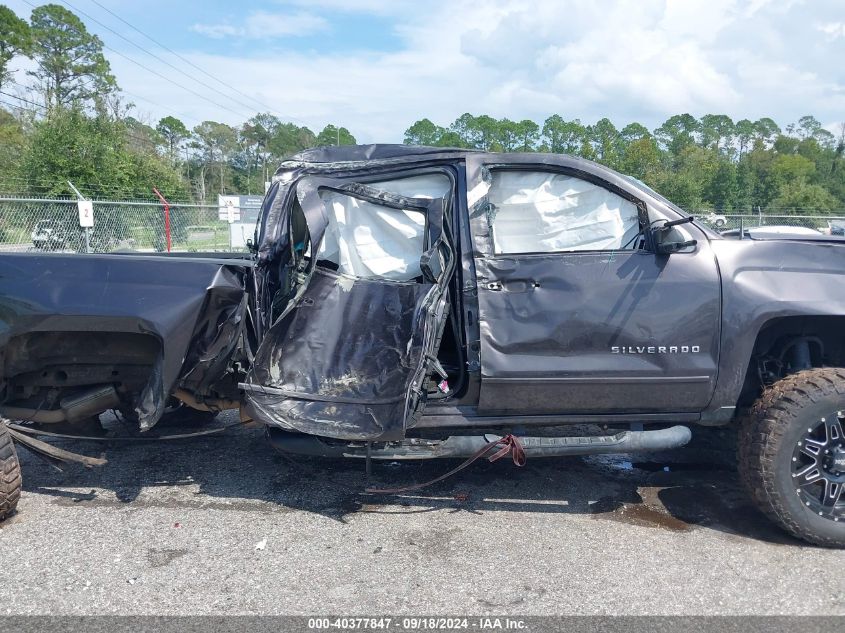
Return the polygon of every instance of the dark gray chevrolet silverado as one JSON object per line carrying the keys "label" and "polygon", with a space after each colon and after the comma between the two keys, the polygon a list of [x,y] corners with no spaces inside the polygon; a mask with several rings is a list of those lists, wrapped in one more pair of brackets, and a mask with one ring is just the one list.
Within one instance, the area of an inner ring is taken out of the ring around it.
{"label": "dark gray chevrolet silverado", "polygon": [[[559,155],[479,153],[438,148],[379,145],[314,149],[283,162],[264,201],[251,255],[225,258],[130,254],[0,254],[0,412],[12,427],[0,423],[0,518],[14,510],[21,479],[11,437],[58,428],[88,428],[100,413],[114,408],[147,431],[176,406],[213,414],[224,409],[241,409],[241,418],[265,425],[273,445],[290,452],[391,460],[467,456],[519,451],[528,457],[647,451],[683,446],[690,438],[689,425],[737,425],[740,434],[739,469],[756,503],[788,532],[817,544],[845,546],[845,307],[845,242],[830,236],[755,235],[753,239],[724,239],[641,183],[583,159]],[[530,435],[530,427],[578,428],[595,424],[604,434]]]}

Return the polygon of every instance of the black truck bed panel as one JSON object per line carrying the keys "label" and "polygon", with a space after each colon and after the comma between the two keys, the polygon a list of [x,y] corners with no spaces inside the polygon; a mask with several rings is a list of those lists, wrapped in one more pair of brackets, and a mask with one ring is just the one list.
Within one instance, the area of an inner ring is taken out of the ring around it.
{"label": "black truck bed panel", "polygon": [[[246,278],[251,265],[249,260],[172,257],[149,255],[96,255],[11,253],[0,255],[0,363],[3,350],[12,338],[35,332],[66,332],[70,333],[117,332],[152,335],[161,343],[161,353],[141,402],[147,402],[139,413],[143,427],[153,425],[160,415],[164,401],[179,378],[190,372],[193,381],[203,381],[208,377],[199,375],[207,368],[220,369],[220,362],[212,362],[200,352],[233,350],[233,337],[239,336],[246,301]],[[238,327],[219,327],[221,323],[233,323]]]}

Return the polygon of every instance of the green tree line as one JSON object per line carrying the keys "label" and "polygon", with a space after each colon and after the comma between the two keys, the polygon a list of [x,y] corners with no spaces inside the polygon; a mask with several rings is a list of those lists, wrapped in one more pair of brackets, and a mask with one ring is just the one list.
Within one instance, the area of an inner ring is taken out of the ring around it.
{"label": "green tree line", "polygon": [[[119,89],[101,42],[70,9],[49,3],[34,9],[28,22],[0,4],[0,192],[42,196],[70,195],[67,179],[79,185],[87,196],[106,198],[150,198],[154,186],[173,201],[190,200],[215,204],[217,193],[262,193],[277,163],[294,152],[317,145],[353,144],[357,141],[347,128],[329,123],[318,133],[269,113],[258,113],[239,125],[207,120],[191,127],[174,114],[153,122],[138,119],[132,97]],[[814,116],[805,116],[783,128],[770,118],[733,120],[725,115],[673,115],[652,131],[636,121],[620,127],[606,117],[592,124],[554,114],[541,123],[465,113],[445,127],[425,118],[415,122],[405,131],[404,143],[469,148],[490,151],[567,153],[591,159],[638,178],[686,209],[748,212],[760,208],[788,213],[845,210],[845,123],[833,135]],[[31,58],[30,71],[12,73],[12,64],[19,57]]]}
{"label": "green tree line", "polygon": [[[139,120],[132,115],[136,108],[116,83],[100,37],[89,32],[80,18],[62,5],[48,4],[34,9],[28,23],[4,5],[0,5],[0,193],[51,196],[71,194],[67,179],[80,186],[86,196],[105,198],[150,198],[154,186],[172,201],[191,200],[216,204],[217,193],[262,193],[279,160],[297,151],[317,145],[356,144],[356,140],[345,127],[328,124],[318,133],[262,112],[235,126],[215,121],[203,121],[191,128],[176,116],[167,116],[156,122]],[[30,57],[36,68],[26,73],[26,86],[9,70],[14,57]]]}
{"label": "green tree line", "polygon": [[725,114],[708,114],[698,118],[688,114],[673,115],[653,131],[636,121],[620,128],[607,118],[588,124],[554,114],[540,124],[530,120],[515,121],[465,113],[447,127],[436,125],[427,118],[417,121],[406,130],[404,142],[408,144],[460,147],[489,151],[566,153],[593,160],[641,180],[684,208],[692,210],[705,209],[726,212],[750,212],[758,208],[792,214],[845,209],[845,124],[841,125],[836,136],[825,128],[815,117],[808,115],[783,128],[770,118],[733,120]]}

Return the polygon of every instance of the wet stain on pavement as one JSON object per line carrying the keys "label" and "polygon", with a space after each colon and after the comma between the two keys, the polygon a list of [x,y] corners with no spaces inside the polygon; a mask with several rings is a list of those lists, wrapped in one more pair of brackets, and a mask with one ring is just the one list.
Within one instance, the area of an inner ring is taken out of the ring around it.
{"label": "wet stain on pavement", "polygon": [[659,528],[675,532],[684,532],[691,531],[693,526],[669,513],[661,506],[653,506],[642,501],[635,503],[625,503],[619,504],[617,500],[610,497],[605,497],[590,506],[594,519],[608,520],[642,527]]}
{"label": "wet stain on pavement", "polygon": [[184,556],[188,553],[188,549],[149,549],[146,557],[150,567],[155,568],[165,567],[174,561]]}
{"label": "wet stain on pavement", "polygon": [[664,512],[643,504],[624,504],[610,513],[595,514],[593,517],[643,527],[660,528],[676,532],[684,532],[692,530],[691,525]]}

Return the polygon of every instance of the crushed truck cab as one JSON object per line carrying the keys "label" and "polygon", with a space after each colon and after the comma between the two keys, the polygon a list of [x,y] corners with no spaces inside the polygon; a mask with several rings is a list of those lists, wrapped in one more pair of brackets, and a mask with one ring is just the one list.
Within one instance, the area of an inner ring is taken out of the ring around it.
{"label": "crushed truck cab", "polygon": [[[242,417],[266,425],[273,445],[290,452],[382,459],[467,457],[514,434],[528,457],[656,450],[681,446],[690,439],[689,425],[737,425],[741,441],[740,470],[759,506],[788,531],[819,544],[845,545],[845,477],[842,420],[845,405],[845,277],[845,243],[835,236],[782,234],[724,237],[704,226],[639,181],[580,158],[545,154],[495,154],[439,148],[373,145],[311,149],[281,164],[264,201],[250,255],[236,258],[137,255],[1,254],[0,268],[0,413],[36,429],[85,422],[106,409],[120,409],[146,432],[175,406],[208,412],[239,407]],[[531,427],[570,427],[597,424],[605,433],[531,436]]]}

